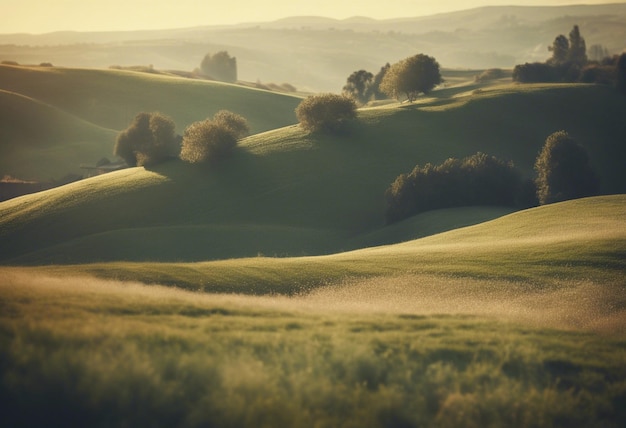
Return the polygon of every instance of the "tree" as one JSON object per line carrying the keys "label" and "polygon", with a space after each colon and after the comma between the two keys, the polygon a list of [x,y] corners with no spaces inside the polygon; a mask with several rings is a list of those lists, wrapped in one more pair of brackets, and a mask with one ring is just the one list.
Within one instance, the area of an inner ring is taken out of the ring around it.
{"label": "tree", "polygon": [[206,54],[201,63],[200,69],[203,75],[204,75],[223,82],[233,83],[237,81],[237,63],[235,57],[230,57],[227,51],[221,51],[211,56],[210,54]]}
{"label": "tree", "polygon": [[421,54],[407,58],[391,66],[384,76],[381,83],[380,89],[385,93],[397,99],[404,93],[409,102],[413,102],[420,93],[427,94],[437,85],[443,82],[440,72],[440,66],[435,59],[429,56]]}
{"label": "tree", "polygon": [[347,82],[342,91],[343,95],[353,99],[360,104],[366,104],[370,99],[372,95],[372,87],[374,76],[373,74],[365,70],[354,71],[348,78]]}
{"label": "tree", "polygon": [[626,95],[626,53],[622,53],[619,57],[617,61],[616,67],[617,75],[617,88],[622,94]]}
{"label": "tree", "polygon": [[379,71],[374,77],[371,90],[373,98],[377,100],[386,99],[387,97],[385,93],[381,91],[380,86],[385,75],[391,66],[387,62]]}
{"label": "tree", "polygon": [[568,39],[563,35],[558,35],[553,42],[552,46],[548,48],[552,53],[552,57],[548,61],[549,64],[556,65],[564,64],[568,60],[569,52],[570,45]]}
{"label": "tree", "polygon": [[356,118],[356,104],[351,98],[334,94],[325,94],[309,96],[298,105],[295,111],[301,127],[311,132],[323,131],[333,133],[338,133],[344,130],[347,123]]}
{"label": "tree", "polygon": [[180,157],[181,159],[190,163],[197,163],[214,164],[231,155],[239,139],[248,134],[249,127],[246,120],[241,116],[226,110],[223,110],[215,114],[213,118],[193,123],[186,128],[184,132]]}
{"label": "tree", "polygon": [[130,166],[148,166],[162,161],[171,156],[175,155],[177,149],[175,129],[175,125],[172,119],[160,113],[156,112],[151,113],[143,112],[136,115],[129,127],[120,133],[117,138],[114,148],[114,154],[120,157]]}
{"label": "tree", "polygon": [[568,61],[579,66],[581,66],[587,63],[586,44],[585,39],[581,36],[580,31],[578,25],[574,25],[573,29],[569,32],[569,48],[567,58]]}
{"label": "tree", "polygon": [[547,138],[544,147],[535,161],[537,196],[541,205],[572,199],[595,195],[598,191],[598,178],[590,166],[588,154],[584,148],[578,144],[564,130],[552,134]]}

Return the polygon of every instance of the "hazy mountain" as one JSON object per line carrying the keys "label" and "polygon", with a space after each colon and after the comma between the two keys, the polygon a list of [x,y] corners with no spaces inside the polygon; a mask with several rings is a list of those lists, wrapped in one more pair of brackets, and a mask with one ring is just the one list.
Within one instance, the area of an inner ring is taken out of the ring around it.
{"label": "hazy mountain", "polygon": [[190,70],[198,66],[204,54],[225,49],[237,57],[240,79],[250,81],[289,82],[302,89],[339,91],[352,71],[362,68],[375,72],[383,65],[416,53],[424,53],[434,56],[444,68],[470,68],[511,67],[518,63],[545,60],[549,55],[547,48],[558,34],[568,34],[574,24],[578,24],[588,46],[600,44],[612,53],[618,53],[626,48],[626,3],[588,6],[535,7],[485,7],[423,17],[376,20],[365,17],[355,17],[341,20],[319,17],[292,17],[272,22],[162,30],[114,32],[59,32],[39,35],[21,34],[0,34],[0,59],[29,63],[49,62],[63,66],[105,67],[112,65],[153,64],[155,68]]}

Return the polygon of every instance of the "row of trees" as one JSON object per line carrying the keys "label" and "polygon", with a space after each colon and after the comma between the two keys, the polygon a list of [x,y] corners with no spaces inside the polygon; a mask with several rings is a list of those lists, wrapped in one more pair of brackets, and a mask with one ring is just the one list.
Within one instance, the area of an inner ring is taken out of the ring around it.
{"label": "row of trees", "polygon": [[547,204],[572,199],[596,195],[599,188],[599,180],[591,167],[587,152],[563,130],[549,135],[535,162],[536,180],[523,180],[521,174],[511,162],[505,162],[492,156],[481,153],[462,159],[451,158],[438,165],[427,164],[422,167],[418,165],[409,173],[399,175],[386,191],[387,209],[386,216],[389,223],[396,222],[426,211],[452,207],[482,205],[515,206],[525,208],[538,204]]}
{"label": "row of trees", "polygon": [[351,98],[361,105],[373,100],[384,99],[391,97],[398,99],[405,97],[409,102],[413,102],[420,93],[428,94],[435,86],[443,82],[438,62],[432,57],[424,54],[417,55],[406,58],[392,65],[388,64],[382,67],[378,74],[374,75],[366,70],[355,71],[347,78],[347,82],[342,91],[344,96]]}
{"label": "row of trees", "polygon": [[575,25],[569,33],[569,37],[558,35],[548,49],[553,55],[545,62],[526,63],[518,65],[513,70],[513,80],[523,83],[542,82],[573,82],[596,83],[615,85],[622,93],[626,93],[626,53],[619,56],[610,57],[607,50],[598,45],[592,46],[591,54],[594,60],[589,60],[585,40],[581,35],[579,27]]}
{"label": "row of trees", "polygon": [[192,163],[216,163],[231,154],[238,140],[249,134],[249,128],[246,118],[229,111],[223,110],[216,113],[213,118],[193,123],[186,128],[182,137],[176,134],[174,121],[169,117],[157,112],[144,112],[137,114],[129,126],[118,135],[114,148],[114,154],[120,157],[130,166],[151,166],[171,158],[178,157],[185,161]]}

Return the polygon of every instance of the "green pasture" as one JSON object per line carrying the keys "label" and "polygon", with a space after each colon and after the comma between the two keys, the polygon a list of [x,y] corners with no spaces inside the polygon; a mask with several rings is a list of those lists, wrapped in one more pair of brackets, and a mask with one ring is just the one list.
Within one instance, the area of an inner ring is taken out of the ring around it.
{"label": "green pasture", "polygon": [[[426,235],[410,226],[385,227],[385,191],[396,176],[428,162],[439,163],[449,157],[464,157],[480,151],[512,161],[530,178],[535,158],[548,135],[563,128],[586,148],[601,181],[602,194],[625,193],[626,174],[623,168],[626,102],[609,88],[589,85],[520,85],[488,86],[482,92],[426,98],[412,105],[395,104],[361,110],[348,135],[307,134],[295,125],[256,134],[244,139],[233,157],[214,168],[204,168],[173,160],[146,170],[142,168],[121,171],[0,204],[0,237],[12,245],[0,249],[1,260],[23,263],[79,263],[116,260],[131,261],[179,262],[255,256],[293,256],[327,254],[368,246],[398,242]],[[471,224],[459,210],[457,219],[449,219],[449,226]],[[423,230],[446,230],[422,224]],[[132,179],[143,184],[134,187]]]}
{"label": "green pasture", "polygon": [[265,131],[297,122],[294,111],[301,98],[238,86],[205,81],[127,71],[38,67],[19,67],[0,65],[0,174],[26,179],[46,180],[57,179],[69,173],[84,174],[81,165],[93,165],[104,157],[114,159],[112,152],[117,133],[128,126],[136,114],[143,111],[159,111],[173,118],[176,125],[176,132],[182,135],[185,128],[193,122],[212,117],[218,110],[227,109],[242,115],[248,120],[253,133]]}

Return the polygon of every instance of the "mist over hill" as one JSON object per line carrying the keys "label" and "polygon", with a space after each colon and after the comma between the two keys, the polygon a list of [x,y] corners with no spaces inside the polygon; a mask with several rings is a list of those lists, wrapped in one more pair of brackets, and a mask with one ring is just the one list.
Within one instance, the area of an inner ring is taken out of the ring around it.
{"label": "mist over hill", "polygon": [[547,48],[557,34],[567,34],[574,24],[579,25],[588,47],[599,43],[613,54],[626,49],[626,3],[591,6],[523,7],[518,6],[486,7],[429,16],[379,20],[357,16],[343,20],[318,17],[293,17],[271,22],[161,30],[113,32],[58,32],[38,35],[24,34],[0,34],[0,59],[28,63],[50,62],[57,66],[104,67],[115,65],[152,65],[160,69],[192,70],[198,66],[205,53],[225,50],[237,57],[239,78],[246,81],[288,82],[302,89],[312,91],[339,91],[352,71],[362,68],[375,72],[383,65],[419,52],[435,56],[444,68],[466,68],[512,67],[519,63],[544,60],[550,55]]}

